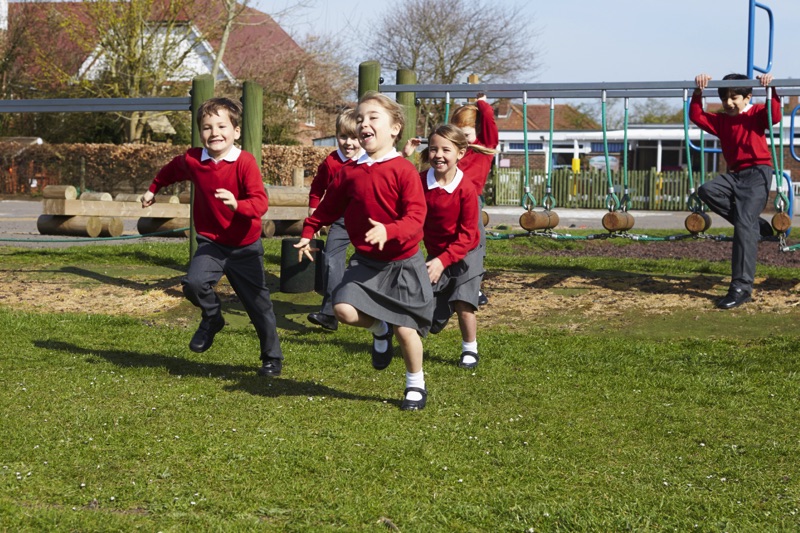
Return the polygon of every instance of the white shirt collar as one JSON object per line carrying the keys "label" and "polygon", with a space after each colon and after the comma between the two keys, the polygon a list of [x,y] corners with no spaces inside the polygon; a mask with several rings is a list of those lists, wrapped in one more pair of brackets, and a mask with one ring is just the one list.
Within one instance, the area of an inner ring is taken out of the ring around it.
{"label": "white shirt collar", "polygon": [[395,148],[391,148],[393,149],[379,160],[373,160],[367,153],[363,153],[357,160],[357,164],[366,164],[370,166],[375,163],[378,163],[390,160],[401,156],[399,152]]}
{"label": "white shirt collar", "polygon": [[[230,162],[235,162],[241,154],[241,149],[234,145],[233,145],[227,154],[221,159]],[[208,153],[206,148],[203,149],[201,156],[201,161],[205,161],[209,159],[213,159]]]}
{"label": "white shirt collar", "polygon": [[[340,160],[343,163],[348,161],[348,159],[345,155],[341,150],[337,148],[337,153]],[[357,161],[363,153],[364,152],[360,151],[355,155],[349,160]]]}
{"label": "white shirt collar", "polygon": [[427,186],[429,190],[441,188],[451,195],[455,191],[463,178],[463,173],[461,169],[456,168],[456,173],[454,179],[450,183],[443,187],[437,182],[433,168],[429,168],[427,174]]}

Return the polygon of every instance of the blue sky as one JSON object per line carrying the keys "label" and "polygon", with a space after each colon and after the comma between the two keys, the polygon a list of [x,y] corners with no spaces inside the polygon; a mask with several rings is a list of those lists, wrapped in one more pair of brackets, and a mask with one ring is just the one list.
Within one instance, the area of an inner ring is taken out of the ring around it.
{"label": "blue sky", "polygon": [[[498,9],[521,6],[523,12],[539,30],[540,69],[523,82],[672,81],[692,79],[699,72],[707,72],[718,79],[728,72],[744,72],[746,68],[749,0],[576,0],[532,1],[495,0],[483,3]],[[369,28],[391,10],[398,0],[299,0],[311,7],[297,11],[281,21],[294,36],[313,34],[340,35],[352,40],[354,47],[351,55],[354,65],[369,59],[369,41],[376,37]],[[758,0],[772,9],[776,23],[772,74],[779,78],[800,78],[800,0]],[[768,17],[764,10],[757,10],[756,66],[767,65]],[[252,0],[255,7],[269,13],[276,13],[299,1]]]}

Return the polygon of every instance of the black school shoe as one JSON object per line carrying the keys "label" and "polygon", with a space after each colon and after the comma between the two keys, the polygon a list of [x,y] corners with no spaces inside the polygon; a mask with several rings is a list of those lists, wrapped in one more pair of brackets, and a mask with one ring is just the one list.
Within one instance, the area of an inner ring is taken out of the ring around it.
{"label": "black school shoe", "polygon": [[726,296],[719,300],[716,305],[720,309],[732,309],[752,300],[750,293],[740,289],[736,289],[730,288]]}
{"label": "black school shoe", "polygon": [[481,291],[479,291],[478,300],[478,305],[481,306],[488,304],[488,297]]}
{"label": "black school shoe", "polygon": [[[459,367],[467,369],[472,369],[478,366],[479,357],[477,353],[470,351],[465,351],[461,353],[461,358],[458,364]],[[465,356],[472,356],[475,360],[474,362],[466,363],[465,360]]]}
{"label": "black school shoe", "polygon": [[282,360],[278,359],[271,358],[263,361],[262,367],[257,371],[257,375],[260,376],[276,377],[281,375],[282,369]]}
{"label": "black school shoe", "polygon": [[197,353],[201,353],[207,350],[212,346],[215,335],[224,327],[225,323],[224,318],[219,314],[217,319],[209,320],[202,320],[197,330],[193,336],[189,344],[189,349]]}
{"label": "black school shoe", "polygon": [[307,319],[312,323],[321,327],[327,330],[334,331],[338,330],[338,321],[335,316],[329,315],[320,312],[318,313],[311,313],[307,315]]}
{"label": "black school shoe", "polygon": [[[427,390],[416,387],[409,387],[404,390],[404,398],[401,404],[400,409],[406,411],[416,410],[420,410],[424,409],[426,405],[427,395]],[[421,400],[416,401],[410,400],[406,398],[409,392],[413,392],[411,391],[420,393],[422,396]]]}
{"label": "black school shoe", "polygon": [[[373,334],[373,344],[371,348],[372,366],[377,370],[382,370],[388,367],[392,359],[394,351],[392,340],[394,332],[392,325],[388,324],[387,323],[388,331],[385,335],[380,336]],[[387,349],[383,352],[379,352],[375,349],[374,342],[377,340],[387,340]]]}

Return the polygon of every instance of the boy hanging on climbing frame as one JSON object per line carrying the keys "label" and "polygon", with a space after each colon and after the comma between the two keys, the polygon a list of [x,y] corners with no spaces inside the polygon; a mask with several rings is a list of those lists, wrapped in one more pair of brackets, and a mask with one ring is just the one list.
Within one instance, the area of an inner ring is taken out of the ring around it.
{"label": "boy hanging on climbing frame", "polygon": [[[695,77],[696,88],[693,94],[689,111],[690,118],[699,128],[719,138],[723,154],[729,170],[698,188],[698,196],[714,211],[734,226],[733,246],[731,259],[732,277],[727,295],[715,303],[719,309],[733,309],[751,300],[755,273],[759,236],[772,236],[772,229],[767,221],[759,217],[767,202],[773,171],[770,151],[766,141],[765,130],[769,128],[768,110],[765,104],[751,104],[752,87],[719,88],[718,93],[724,109],[719,113],[710,113],[703,110],[702,103],[703,92],[712,78],[705,73]],[[780,122],[781,112],[780,99],[773,87],[771,106],[772,124]],[[750,80],[747,76],[740,74],[728,74],[722,80]],[[765,88],[772,82],[773,76],[769,74],[757,77]]]}

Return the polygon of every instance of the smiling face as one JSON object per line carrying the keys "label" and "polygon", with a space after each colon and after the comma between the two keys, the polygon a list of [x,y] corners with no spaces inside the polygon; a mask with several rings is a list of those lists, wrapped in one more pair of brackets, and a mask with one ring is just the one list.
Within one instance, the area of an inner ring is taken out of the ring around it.
{"label": "smiling face", "polygon": [[357,129],[360,144],[372,159],[379,159],[391,151],[402,127],[400,123],[394,122],[389,112],[376,100],[365,100],[358,105],[357,112]]}
{"label": "smiling face", "polygon": [[353,159],[361,150],[361,146],[357,137],[342,133],[337,136],[337,144],[339,149],[347,159]]}
{"label": "smiling face", "polygon": [[752,95],[743,96],[729,91],[721,100],[724,112],[730,116],[735,116],[740,114],[746,108],[750,101]]}
{"label": "smiling face", "polygon": [[438,134],[434,134],[429,138],[428,155],[428,159],[431,166],[437,179],[451,179],[455,174],[456,166],[458,162],[465,154],[465,149],[459,149],[453,142]]}
{"label": "smiling face", "polygon": [[227,155],[236,140],[240,138],[241,131],[239,127],[233,125],[226,109],[219,109],[217,113],[208,114],[203,116],[200,123],[200,135],[202,143],[208,153],[213,159],[218,160]]}

